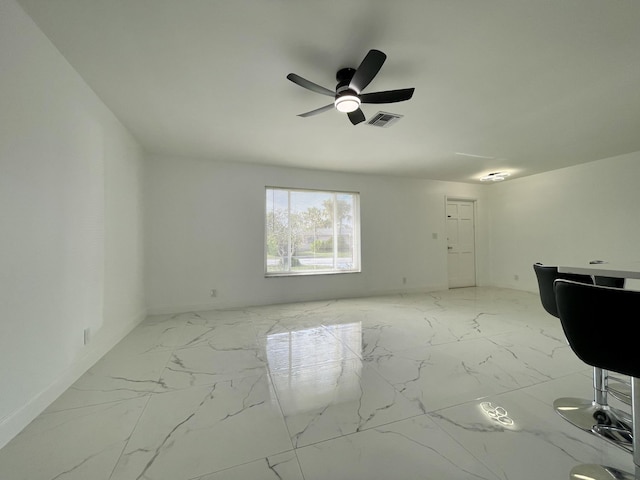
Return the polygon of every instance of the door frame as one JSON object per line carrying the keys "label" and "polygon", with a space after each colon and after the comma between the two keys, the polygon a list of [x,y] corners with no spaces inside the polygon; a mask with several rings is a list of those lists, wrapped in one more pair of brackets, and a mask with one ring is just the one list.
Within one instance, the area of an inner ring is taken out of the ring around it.
{"label": "door frame", "polygon": [[[447,228],[446,224],[447,220],[447,205],[448,201],[463,201],[472,203],[473,207],[474,223],[473,234],[474,256],[474,283],[477,288],[478,284],[478,270],[477,247],[477,229],[478,217],[477,213],[478,199],[473,197],[469,197],[454,195],[450,196],[445,194],[444,199],[444,214],[443,218],[444,224],[444,232],[447,233]],[[452,289],[449,286],[448,263],[449,260],[448,255],[448,240],[445,244],[445,249],[444,253],[447,267],[447,289]]]}

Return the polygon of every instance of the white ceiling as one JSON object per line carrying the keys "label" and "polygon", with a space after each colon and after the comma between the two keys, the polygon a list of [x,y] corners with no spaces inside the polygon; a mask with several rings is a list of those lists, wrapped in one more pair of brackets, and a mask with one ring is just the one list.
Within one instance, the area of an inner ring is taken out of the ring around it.
{"label": "white ceiling", "polygon": [[[471,183],[490,171],[511,170],[513,178],[640,150],[640,1],[634,0],[170,0],[18,0],[25,9],[78,72],[150,153],[343,171],[403,175]],[[330,98],[301,88],[285,78],[291,72],[333,90],[336,71],[342,67],[357,67],[370,48],[384,51],[389,57],[375,79],[362,93],[415,86],[413,100],[395,104],[362,106],[368,119],[380,109],[405,116],[389,129],[351,124],[345,115],[333,110],[305,119],[296,115],[330,103]],[[458,152],[494,158],[461,156]]]}

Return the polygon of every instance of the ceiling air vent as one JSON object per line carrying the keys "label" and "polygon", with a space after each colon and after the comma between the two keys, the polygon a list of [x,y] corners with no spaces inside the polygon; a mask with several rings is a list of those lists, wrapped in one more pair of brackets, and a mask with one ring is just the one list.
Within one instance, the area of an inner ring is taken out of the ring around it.
{"label": "ceiling air vent", "polygon": [[387,128],[398,121],[403,115],[385,112],[378,112],[366,123],[369,125],[379,127]]}

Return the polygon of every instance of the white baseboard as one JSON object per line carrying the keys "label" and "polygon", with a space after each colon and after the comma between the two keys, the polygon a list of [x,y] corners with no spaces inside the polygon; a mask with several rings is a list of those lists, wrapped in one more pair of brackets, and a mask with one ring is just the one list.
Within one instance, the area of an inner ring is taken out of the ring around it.
{"label": "white baseboard", "polygon": [[433,285],[429,286],[371,291],[333,296],[330,297],[326,296],[314,298],[303,298],[287,301],[280,300],[274,301],[225,301],[221,299],[215,302],[204,304],[174,305],[166,305],[152,306],[148,308],[148,315],[161,315],[174,314],[212,310],[218,310],[238,308],[242,308],[280,303],[310,302],[328,300],[354,298],[363,298],[377,296],[439,291],[448,289],[448,285]]}
{"label": "white baseboard", "polygon": [[46,388],[20,408],[2,419],[0,423],[0,449],[17,435],[32,421],[39,415],[54,401],[121,340],[147,316],[146,310],[136,315],[124,328],[112,333],[95,336],[83,355],[78,357],[59,377]]}
{"label": "white baseboard", "polygon": [[216,302],[218,303],[202,304],[178,305],[162,305],[148,308],[148,315],[157,315],[178,314],[187,312],[191,312],[213,310],[225,309],[242,307],[247,305],[239,305],[227,302]]}

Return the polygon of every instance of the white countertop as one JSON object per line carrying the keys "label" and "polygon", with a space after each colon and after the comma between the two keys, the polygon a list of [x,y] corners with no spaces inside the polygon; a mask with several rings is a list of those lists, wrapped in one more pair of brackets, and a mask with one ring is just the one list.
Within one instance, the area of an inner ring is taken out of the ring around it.
{"label": "white countertop", "polygon": [[634,261],[630,262],[620,263],[576,264],[558,265],[558,271],[562,273],[570,273],[612,277],[640,279],[640,261]]}

